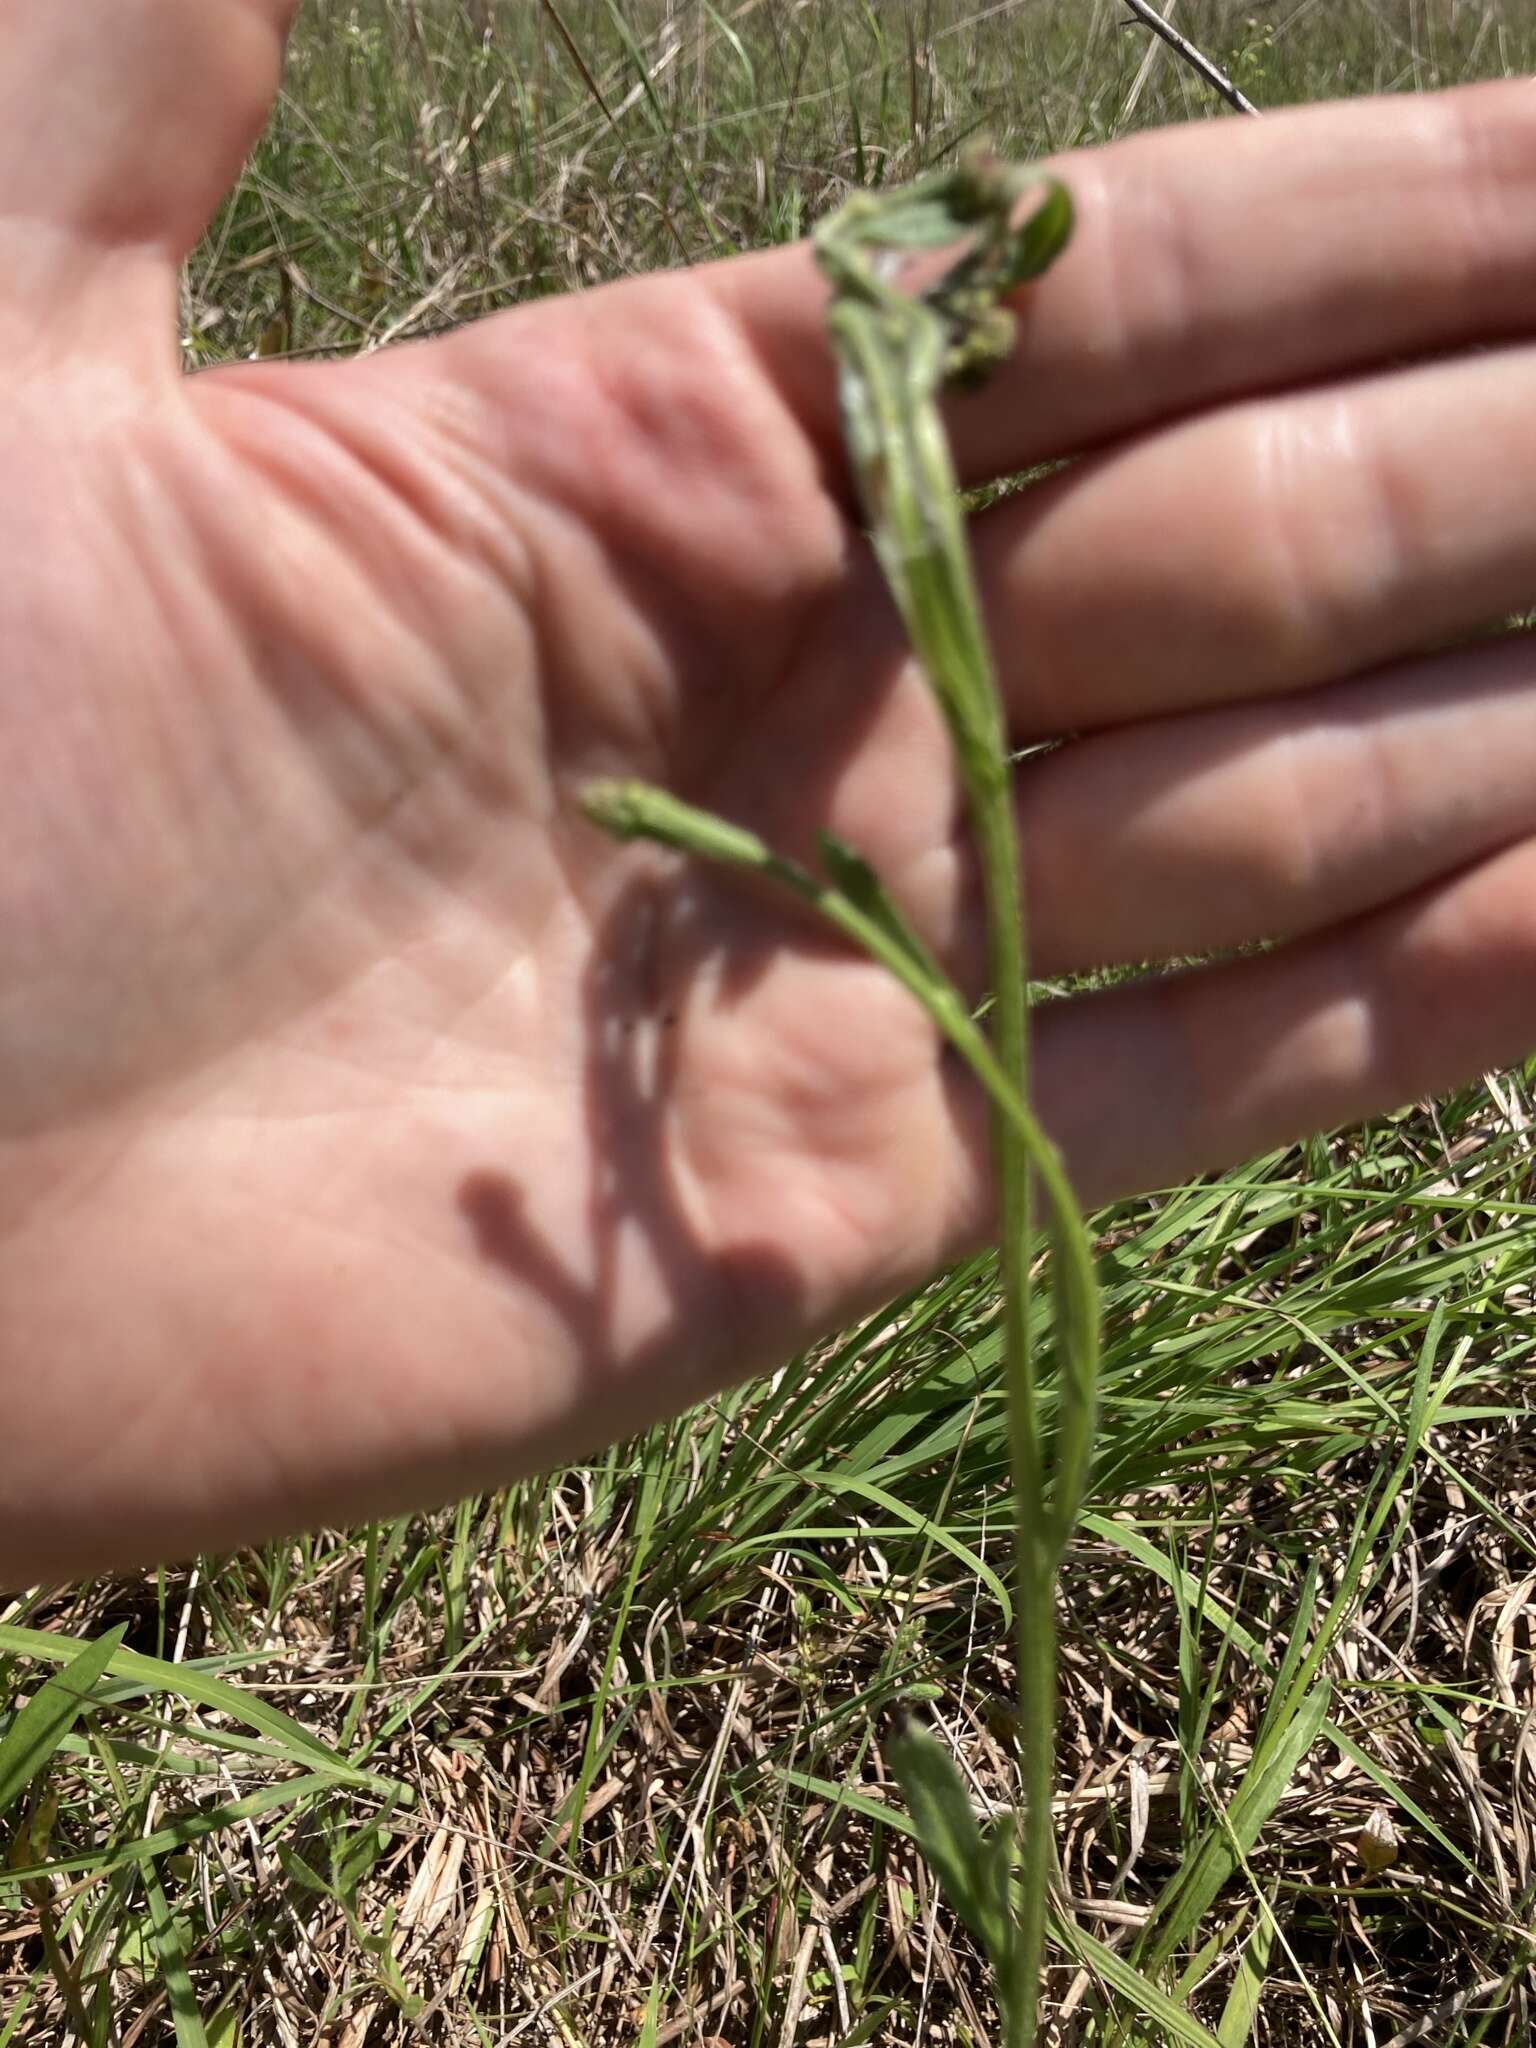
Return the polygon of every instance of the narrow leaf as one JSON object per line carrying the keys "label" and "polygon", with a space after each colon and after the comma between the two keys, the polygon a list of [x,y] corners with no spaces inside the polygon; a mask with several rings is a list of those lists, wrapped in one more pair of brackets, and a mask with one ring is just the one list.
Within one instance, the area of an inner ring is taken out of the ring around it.
{"label": "narrow leaf", "polygon": [[242,2048],[244,2038],[241,2007],[235,2003],[229,2003],[219,2009],[208,2022],[206,2030],[209,2048]]}
{"label": "narrow leaf", "polygon": [[[108,1677],[154,1695],[178,1696],[234,1717],[278,1743],[289,1761],[329,1771],[336,1779],[379,1794],[413,1802],[415,1794],[395,1782],[352,1767],[293,1718],[251,1694],[192,1665],[175,1665],[115,1646],[105,1670]],[[60,1676],[71,1680],[82,1656],[94,1648],[51,1633],[0,1623],[0,1655],[23,1656],[68,1667]]]}
{"label": "narrow leaf", "polygon": [[659,2027],[660,1995],[660,1985],[658,1981],[653,1983],[649,1997],[641,2031],[635,2048],[655,2048]]}
{"label": "narrow leaf", "polygon": [[8,1810],[46,1766],[71,1728],[89,1705],[94,1688],[106,1672],[122,1640],[124,1626],[119,1626],[91,1643],[80,1647],[67,1668],[49,1678],[13,1719],[0,1748],[0,1816]]}
{"label": "narrow leaf", "polygon": [[1257,1924],[1243,1948],[1217,2031],[1221,2048],[1244,2048],[1256,2017],[1276,1930],[1273,1914],[1262,1910]]}
{"label": "narrow leaf", "polygon": [[1074,206],[1068,189],[1055,179],[1045,180],[1045,197],[1035,211],[1015,233],[1003,279],[1004,289],[1010,289],[1041,274],[1056,260],[1068,243],[1074,227]]}
{"label": "narrow leaf", "polygon": [[1076,1925],[1058,1921],[1053,1929],[1061,1943],[1076,1954],[1078,1960],[1139,2012],[1162,2029],[1165,2041],[1186,2044],[1186,2048],[1222,2048],[1213,2034],[1131,1963]]}
{"label": "narrow leaf", "polygon": [[88,1872],[98,1880],[127,1865],[149,1860],[216,1832],[333,1790],[333,1780],[316,1773],[293,1777],[226,1804],[177,1816],[145,1837],[131,1839],[104,1855],[99,1848],[71,1856],[51,1858],[47,1867],[17,1868],[13,1873],[20,1881],[59,1873]]}
{"label": "narrow leaf", "polygon": [[147,1864],[144,1872],[145,1892],[161,1978],[173,2018],[178,2048],[209,2048],[187,1960],[187,1923],[172,1913],[155,1867]]}
{"label": "narrow leaf", "polygon": [[1287,1721],[1277,1726],[1268,1742],[1259,1746],[1230,1804],[1165,1887],[1143,1940],[1151,1938],[1143,1956],[1147,1967],[1156,1969],[1182,1941],[1191,1936],[1221,1889],[1251,1849],[1325,1723],[1331,1688],[1326,1680],[1313,1688]]}
{"label": "narrow leaf", "polygon": [[986,1908],[987,1859],[977,1818],[957,1767],[947,1747],[921,1723],[913,1720],[888,1744],[887,1759],[903,1791],[920,1846],[950,1906],[983,1945],[987,1947],[991,1917]]}
{"label": "narrow leaf", "polygon": [[904,951],[916,966],[941,986],[946,979],[933,956],[910,927],[871,864],[850,845],[824,830],[818,840],[823,865],[829,878],[862,913]]}
{"label": "narrow leaf", "polygon": [[1281,1661],[1255,1740],[1256,1749],[1262,1747],[1292,1688],[1311,1636],[1319,1579],[1319,1569],[1316,1556],[1308,1560],[1298,1598],[1296,1611],[1288,1629]]}

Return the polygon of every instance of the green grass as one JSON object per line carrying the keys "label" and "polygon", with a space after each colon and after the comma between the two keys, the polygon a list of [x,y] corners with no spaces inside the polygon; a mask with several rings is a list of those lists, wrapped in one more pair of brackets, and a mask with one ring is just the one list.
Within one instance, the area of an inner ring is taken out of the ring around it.
{"label": "green grass", "polygon": [[[652,268],[797,237],[851,185],[905,181],[979,133],[1021,159],[1176,119],[1232,117],[1110,0],[905,0],[905,4],[672,1],[505,0],[488,42],[475,34],[475,0],[309,0],[282,104],[237,195],[189,269],[184,332],[194,361],[251,353],[289,291],[293,349],[329,353],[435,328],[499,306]],[[1177,18],[1262,106],[1371,91],[1423,90],[1536,65],[1536,18],[1521,0],[1291,0],[1265,7],[1230,0],[1185,0]]]}
{"label": "green grass", "polygon": [[[774,1376],[586,1467],[423,1518],[16,1600],[0,1617],[0,1826],[13,1873],[0,1897],[0,2043],[155,2043],[637,2043],[654,1998],[656,2043],[958,2043],[996,2039],[971,1941],[933,1901],[879,1748],[903,1702],[924,1698],[983,1803],[1011,1800],[1008,1457],[994,1263],[978,1259]],[[1058,1829],[1074,1929],[1059,1923],[1045,2002],[1062,2041],[1277,2043],[1501,2042],[1527,2039],[1532,1903],[1533,1397],[1531,1076],[1518,1074],[1096,1218],[1107,1317],[1103,1425],[1088,1514],[1065,1566]],[[594,5],[505,5],[486,44],[460,7],[310,3],[276,123],[186,278],[188,358],[352,350],[533,296],[798,233],[853,183],[904,179],[980,129],[1020,156],[1183,116],[1228,118],[1105,3]],[[1191,5],[1177,16],[1263,105],[1342,92],[1420,89],[1532,63],[1536,25],[1519,4]],[[1355,1843],[1377,1808],[1399,1836],[1397,1863],[1372,1875]],[[1158,1972],[1167,2010],[1138,2014],[1130,1963]],[[69,1660],[116,1629],[97,1674]]]}

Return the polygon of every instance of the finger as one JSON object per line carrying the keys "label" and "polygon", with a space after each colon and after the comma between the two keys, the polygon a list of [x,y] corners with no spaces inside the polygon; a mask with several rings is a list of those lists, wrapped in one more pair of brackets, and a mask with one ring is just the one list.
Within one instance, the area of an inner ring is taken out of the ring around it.
{"label": "finger", "polygon": [[1172,1185],[1319,1130],[1357,1121],[1433,1094],[1482,1070],[1519,1061],[1536,1041],[1536,846],[1528,841],[1424,893],[1321,937],[1268,955],[1046,1006],[1037,1019],[1037,1091],[1085,1201],[1093,1204],[1130,1191]]}
{"label": "finger", "polygon": [[6,57],[0,71],[0,271],[9,298],[59,297],[80,289],[81,254],[150,249],[172,264],[192,246],[266,118],[277,83],[283,37],[296,0],[73,0],[67,5],[38,4],[38,0],[0,0],[0,36]]}
{"label": "finger", "polygon": [[[951,408],[958,460],[966,481],[983,481],[1221,399],[1341,373],[1380,360],[1527,333],[1536,317],[1536,134],[1528,82],[1514,81],[1432,95],[1350,102],[1157,131],[1053,162],[1074,196],[1078,225],[1065,256],[1022,297],[1022,344],[988,387]],[[820,446],[839,446],[836,398],[822,328],[826,298],[806,251],[770,254],[700,274],[701,285],[729,305]]]}
{"label": "finger", "polygon": [[1018,791],[1034,960],[1047,974],[1182,957],[1314,932],[1394,900],[1536,832],[1536,642],[1522,638],[1294,698],[1132,726],[1070,744],[1025,766]]}
{"label": "finger", "polygon": [[1040,735],[1309,686],[1464,636],[1529,604],[1536,593],[1536,347],[1510,347],[1469,358],[1219,409],[1090,460],[996,507],[975,525],[979,571],[995,631],[1002,685],[1020,735]]}

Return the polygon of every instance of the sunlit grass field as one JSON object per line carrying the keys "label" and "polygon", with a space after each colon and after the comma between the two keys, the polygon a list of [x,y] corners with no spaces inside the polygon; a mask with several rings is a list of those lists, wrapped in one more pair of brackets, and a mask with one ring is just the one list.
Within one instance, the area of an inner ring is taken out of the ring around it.
{"label": "sunlit grass field", "polygon": [[[0,1604],[0,2038],[14,2044],[383,2044],[983,2044],[997,2039],[974,1946],[934,1898],[880,1755],[883,1732],[916,1699],[949,1736],[981,1801],[1010,1797],[1007,1461],[993,1262],[979,1259],[740,1393],[586,1465],[447,1512]],[[1108,1323],[1103,1420],[1093,1499],[1064,1571],[1059,1910],[1046,1996],[1053,2041],[1348,2046],[1529,2041],[1536,1983],[1536,1410],[1532,1076],[1517,1072],[1096,1219]],[[1179,119],[1236,119],[1110,0],[502,0],[308,0],[275,123],[186,274],[181,321],[188,368],[256,354],[341,355],[424,334],[522,300],[795,237],[853,186],[901,182],[979,134],[1024,157]],[[1185,0],[1175,18],[1261,107],[1536,69],[1536,10],[1521,0]],[[88,1710],[65,1726],[21,1702],[108,1631]],[[1248,1771],[1298,1673],[1279,1769]],[[1160,1985],[1161,2007],[1128,1987],[1137,1961]]]}

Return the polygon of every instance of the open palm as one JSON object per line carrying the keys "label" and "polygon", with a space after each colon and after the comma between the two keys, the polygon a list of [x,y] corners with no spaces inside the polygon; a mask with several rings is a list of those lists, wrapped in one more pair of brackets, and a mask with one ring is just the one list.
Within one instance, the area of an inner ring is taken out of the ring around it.
{"label": "open palm", "polygon": [[[576,802],[594,776],[641,773],[801,851],[828,825],[866,852],[959,975],[979,973],[973,876],[943,737],[851,515],[813,270],[800,250],[554,302],[349,366],[251,365],[186,381],[174,353],[175,268],[247,147],[274,84],[287,0],[6,0],[0,155],[0,541],[0,945],[0,1577],[31,1578],[440,1497],[594,1445],[767,1363],[974,1241],[987,1227],[981,1107],[903,994],[768,896],[598,836]],[[1524,88],[1171,132],[1063,164],[1082,222],[1071,251],[1028,306],[1018,359],[953,421],[968,480],[1092,451],[976,523],[985,590],[1019,742],[1072,736],[1020,771],[1037,963],[1055,972],[1285,941],[1261,956],[1051,1006],[1039,1030],[1042,1101],[1088,1196],[1159,1183],[1414,1095],[1525,1048],[1536,1016],[1536,716],[1521,642],[1454,648],[1535,590],[1536,158]]]}

